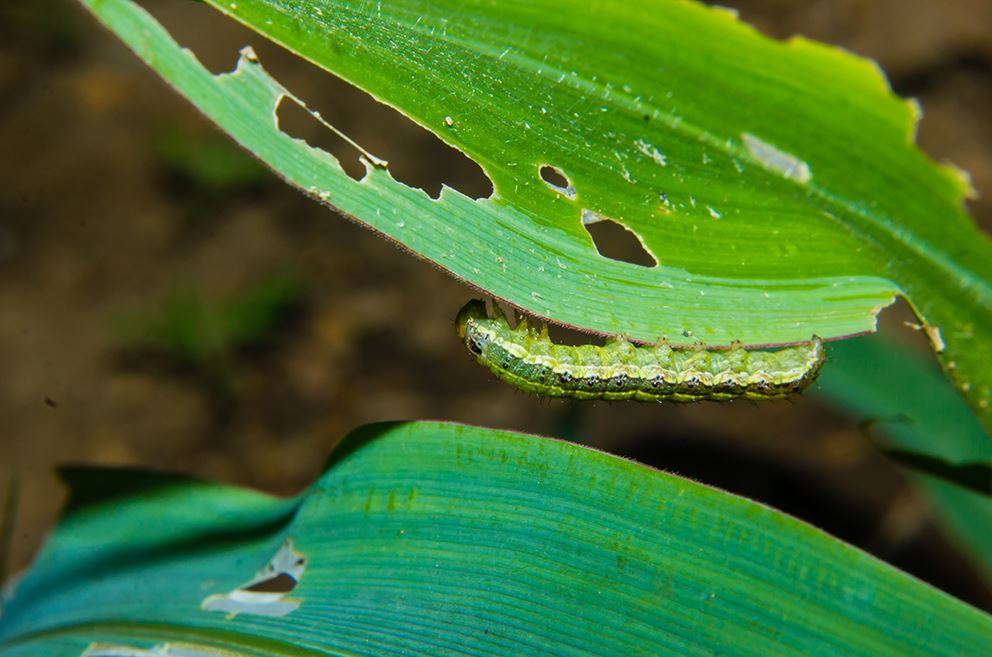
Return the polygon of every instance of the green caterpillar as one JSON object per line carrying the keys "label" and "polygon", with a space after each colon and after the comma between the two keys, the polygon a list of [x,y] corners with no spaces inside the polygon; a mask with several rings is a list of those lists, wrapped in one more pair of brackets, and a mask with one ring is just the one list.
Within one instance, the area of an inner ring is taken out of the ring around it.
{"label": "green caterpillar", "polygon": [[783,348],[776,351],[749,350],[739,346],[723,349],[673,348],[667,344],[636,346],[622,337],[609,339],[603,348],[593,345],[571,346],[554,344],[548,337],[546,328],[540,333],[530,328],[523,319],[514,330],[499,310],[496,318],[489,318],[484,300],[472,300],[459,312],[456,330],[474,357],[500,378],[520,389],[544,396],[589,399],[688,402],[703,400],[726,400],[743,397],[753,399],[779,399],[799,392],[815,379],[824,361],[823,341],[815,338],[808,344]]}

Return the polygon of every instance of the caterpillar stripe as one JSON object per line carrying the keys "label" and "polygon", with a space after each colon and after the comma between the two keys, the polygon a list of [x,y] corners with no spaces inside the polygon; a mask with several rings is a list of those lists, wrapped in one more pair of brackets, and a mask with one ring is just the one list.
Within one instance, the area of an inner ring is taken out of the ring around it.
{"label": "caterpillar stripe", "polygon": [[775,399],[798,393],[815,379],[824,361],[824,350],[821,340],[815,338],[811,343],[777,350],[751,350],[738,346],[723,349],[673,348],[667,344],[637,346],[622,338],[612,338],[602,347],[593,345],[571,346],[555,344],[548,338],[546,329],[539,334],[522,321],[514,330],[499,310],[495,318],[489,318],[484,300],[472,300],[460,311],[457,321],[458,334],[475,358],[500,378],[520,389],[544,396],[588,399],[689,402],[701,400],[727,400],[736,398]]}

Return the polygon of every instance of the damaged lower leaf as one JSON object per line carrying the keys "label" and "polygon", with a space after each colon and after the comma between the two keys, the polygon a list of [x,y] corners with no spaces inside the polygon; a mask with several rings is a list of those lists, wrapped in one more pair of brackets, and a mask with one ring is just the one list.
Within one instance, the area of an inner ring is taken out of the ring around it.
{"label": "damaged lower leaf", "polygon": [[[883,656],[988,654],[992,649],[992,618],[798,521],[736,496],[571,443],[452,424],[410,423],[367,427],[343,441],[325,472],[301,497],[285,500],[185,479],[107,471],[69,471],[71,506],[37,561],[4,601],[0,634],[1,657],[212,657],[216,655],[468,656],[499,655],[762,655],[833,654]],[[279,614],[253,613],[251,594],[290,595],[296,606]],[[257,591],[282,573],[294,581],[291,591]]]}

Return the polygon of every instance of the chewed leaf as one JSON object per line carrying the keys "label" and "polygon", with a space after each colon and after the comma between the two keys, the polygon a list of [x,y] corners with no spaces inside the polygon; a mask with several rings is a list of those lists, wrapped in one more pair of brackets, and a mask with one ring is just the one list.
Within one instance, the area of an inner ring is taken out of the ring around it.
{"label": "chewed leaf", "polygon": [[[114,496],[97,472],[87,482],[105,488],[99,497],[65,517],[37,561],[15,589],[0,622],[0,654],[4,657],[165,657],[304,656],[444,657],[638,655],[789,656],[825,653],[877,657],[984,655],[992,653],[992,618],[792,518],[736,496],[577,445],[544,438],[443,423],[404,423],[367,427],[344,440],[323,475],[299,498],[284,500],[178,480],[158,488],[120,486]],[[291,595],[299,604],[287,614],[219,613],[201,604],[201,598],[243,589],[246,576],[268,562],[255,579],[286,569],[300,577]],[[305,554],[305,573],[294,569]]]}
{"label": "chewed leaf", "polygon": [[[544,318],[596,332],[647,341],[726,346],[738,339],[748,346],[797,344],[816,334],[826,339],[874,330],[876,314],[899,294],[905,295],[930,331],[943,338],[942,362],[989,423],[992,415],[992,246],[962,209],[967,184],[953,169],[935,165],[912,144],[919,108],[894,96],[875,64],[803,39],[773,42],[723,11],[680,0],[605,3],[588,13],[563,0],[510,3],[453,0],[365,3],[325,0],[293,3],[271,0],[208,3],[395,107],[479,163],[494,184],[492,197],[475,200],[445,188],[437,200],[397,182],[385,167],[369,165],[361,182],[348,178],[334,158],[278,131],[272,112],[287,92],[248,54],[233,74],[214,77],[130,0],[81,0],[162,75],[227,132],[298,187],[499,298]],[[582,221],[587,217],[609,217],[631,233],[658,266],[645,266],[601,255]]]}

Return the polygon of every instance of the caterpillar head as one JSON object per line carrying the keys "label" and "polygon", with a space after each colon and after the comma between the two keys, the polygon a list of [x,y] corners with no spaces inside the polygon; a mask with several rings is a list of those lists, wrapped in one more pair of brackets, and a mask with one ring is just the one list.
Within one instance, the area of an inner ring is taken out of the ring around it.
{"label": "caterpillar head", "polygon": [[480,299],[475,299],[468,302],[460,311],[456,320],[456,326],[457,332],[460,338],[464,339],[466,334],[466,327],[468,322],[472,320],[483,320],[488,319],[488,313],[486,307],[485,301]]}

